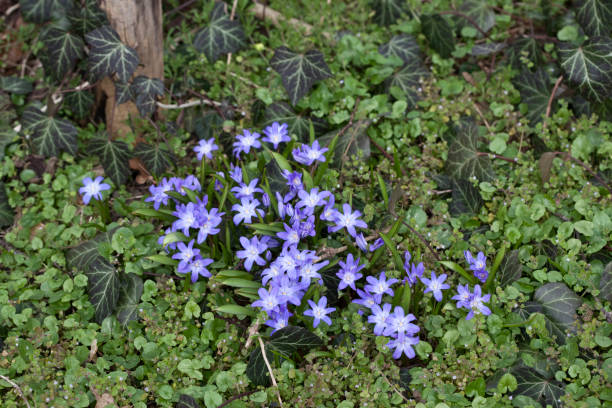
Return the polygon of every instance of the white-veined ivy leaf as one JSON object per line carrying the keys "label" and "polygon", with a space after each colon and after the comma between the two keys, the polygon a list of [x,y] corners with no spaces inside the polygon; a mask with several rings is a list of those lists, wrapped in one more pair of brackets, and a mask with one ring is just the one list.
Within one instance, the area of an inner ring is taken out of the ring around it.
{"label": "white-veined ivy leaf", "polygon": [[435,50],[441,57],[446,58],[450,57],[455,48],[455,44],[454,33],[449,23],[439,14],[432,15],[425,15],[421,16],[421,25],[423,33],[429,42],[431,48]]}
{"label": "white-veined ivy leaf", "polygon": [[10,96],[5,92],[0,91],[0,126],[8,126],[12,127],[13,122],[17,119],[17,115],[13,106]]}
{"label": "white-veined ivy leaf", "polygon": [[[265,387],[269,386],[271,382],[267,367],[264,360],[262,351],[260,346],[257,344],[255,349],[250,354],[246,370],[246,374],[250,381],[255,385],[260,385]],[[264,347],[265,349],[268,362],[272,362],[274,358],[274,354],[270,351],[268,347]]]}
{"label": "white-veined ivy leaf", "polygon": [[558,45],[561,60],[561,64],[568,76],[570,82],[574,84],[589,97],[597,102],[602,102],[609,96],[612,89],[612,39],[601,37],[593,37],[589,41],[578,47],[568,43],[562,43]]}
{"label": "white-veined ivy leaf", "polygon": [[120,294],[116,309],[117,318],[125,327],[130,321],[138,320],[138,311],[143,291],[143,283],[140,277],[132,273],[128,273],[123,275],[120,279]]}
{"label": "white-veined ivy leaf", "polygon": [[[417,91],[422,79],[429,77],[430,73],[426,66],[422,63],[420,59],[414,59],[405,64],[391,76],[385,80],[385,87],[387,92],[391,93],[393,87],[397,87],[401,91],[401,95],[407,103],[408,108],[414,108],[419,98]],[[400,95],[395,95],[398,99]]]}
{"label": "white-veined ivy leaf", "polygon": [[14,212],[9,204],[8,200],[8,196],[6,192],[6,188],[4,183],[0,181],[0,227],[4,227],[12,225],[14,217]]}
{"label": "white-veined ivy leaf", "polygon": [[464,214],[478,214],[483,204],[479,189],[473,186],[472,183],[464,179],[452,179],[452,199],[449,208],[450,213],[455,217]]}
{"label": "white-veined ivy leaf", "polygon": [[[367,160],[370,156],[371,152],[370,145],[370,140],[367,134],[367,129],[371,123],[371,119],[362,119],[355,122],[338,138],[333,155],[330,157],[331,165],[341,167],[347,160],[353,156],[358,156],[361,151],[360,159]],[[339,130],[328,133],[318,138],[320,146],[327,146],[333,141],[334,137],[338,134]]]}
{"label": "white-veined ivy leaf", "polygon": [[310,50],[303,54],[299,54],[292,51],[286,47],[283,46],[276,49],[270,64],[273,69],[280,74],[282,82],[289,96],[290,101],[294,105],[305,95],[306,95],[316,81],[331,77],[332,75],[329,68],[325,62],[323,54],[317,50]]}
{"label": "white-veined ivy leaf", "polygon": [[490,160],[487,155],[479,155],[478,147],[478,126],[472,121],[464,121],[457,126],[457,135],[449,147],[448,157],[446,163],[446,171],[449,176],[457,178],[470,179],[474,177],[480,181],[491,181],[495,179],[495,174],[492,168]]}
{"label": "white-veined ivy leaf", "polygon": [[30,93],[33,88],[32,82],[29,80],[24,78],[20,78],[16,76],[12,76],[8,77],[2,76],[4,77],[0,77],[0,89],[7,92],[14,94],[20,95],[24,95]]}
{"label": "white-veined ivy leaf", "polygon": [[117,104],[122,104],[129,101],[134,99],[130,84],[118,81],[114,81],[115,91],[115,100]]}
{"label": "white-veined ivy leaf", "polygon": [[416,59],[421,61],[421,51],[414,37],[408,34],[402,34],[392,37],[388,43],[381,45],[378,49],[380,53],[386,57],[395,56],[399,57],[403,62],[408,63]]}
{"label": "white-veined ivy leaf", "polygon": [[35,23],[40,24],[47,22],[55,15],[60,16],[64,15],[74,7],[72,0],[21,0],[19,1],[21,13],[25,20]]}
{"label": "white-veined ivy leaf", "polygon": [[15,140],[17,136],[17,134],[13,128],[6,126],[8,127],[0,127],[0,162],[4,158],[6,146],[7,146]]}
{"label": "white-veined ivy leaf", "polygon": [[74,155],[77,150],[77,131],[70,121],[47,116],[37,108],[30,106],[23,111],[22,120],[24,127],[32,132],[32,142],[35,153],[48,157],[53,156],[58,156],[61,151],[66,151]]}
{"label": "white-veined ivy leaf", "polygon": [[580,24],[580,26],[587,35],[591,37],[602,36],[609,37],[611,29],[612,19],[612,1],[608,0],[578,0],[575,7],[576,19]]}
{"label": "white-veined ivy leaf", "polygon": [[497,271],[496,275],[498,279],[500,287],[504,288],[505,287],[511,284],[520,278],[522,274],[522,266],[518,256],[520,251],[516,250],[513,250],[508,253],[506,253]]}
{"label": "white-veined ivy leaf", "polygon": [[308,350],[322,345],[323,343],[321,339],[310,331],[304,328],[295,326],[287,326],[275,332],[270,338],[268,345],[279,351],[287,356],[299,350]]}
{"label": "white-veined ivy leaf", "polygon": [[[576,312],[582,301],[576,294],[563,283],[558,282],[543,284],[534,294],[534,301],[538,303],[542,308],[542,312],[547,319],[547,327],[556,335],[558,343],[565,344],[565,331],[573,332],[576,328]],[[550,327],[551,325],[556,327]]]}
{"label": "white-veined ivy leaf", "polygon": [[213,63],[223,54],[234,53],[241,49],[245,44],[246,38],[241,25],[237,20],[230,20],[225,10],[226,5],[222,2],[216,2],[213,10],[211,14],[209,25],[201,30],[195,35],[193,44],[196,50],[205,54],[209,62]]}
{"label": "white-veined ivy leaf", "polygon": [[471,56],[486,56],[490,55],[495,54],[507,47],[507,43],[503,42],[489,42],[491,43],[474,44],[470,52]]}
{"label": "white-veined ivy leaf", "polygon": [[84,242],[70,249],[66,253],[66,258],[69,268],[73,268],[85,273],[87,266],[97,257],[102,255],[98,249],[100,244],[103,243],[110,246],[112,237],[116,229],[113,229],[106,232],[103,232],[97,235],[92,239]]}
{"label": "white-veined ivy leaf", "polygon": [[272,124],[273,122],[277,122],[280,124],[287,123],[288,127],[288,133],[297,135],[298,140],[306,143],[309,139],[310,128],[311,122],[314,130],[315,135],[323,133],[328,129],[325,121],[315,117],[310,117],[303,114],[296,114],[291,106],[284,102],[276,102],[266,107],[264,115],[265,119],[265,126]]}
{"label": "white-veined ivy leaf", "polygon": [[176,408],[201,408],[201,407],[196,400],[196,399],[189,395],[185,394],[180,394],[178,402]]}
{"label": "white-veined ivy leaf", "polygon": [[105,173],[115,184],[120,185],[124,184],[130,175],[129,160],[132,156],[130,152],[129,147],[125,142],[117,140],[111,140],[105,137],[98,137],[91,140],[88,147],[90,155],[99,157],[104,169]]}
{"label": "white-veined ivy leaf", "polygon": [[554,408],[561,408],[562,406],[560,399],[565,393],[563,384],[550,377],[543,375],[541,372],[530,367],[520,366],[512,369],[511,373],[515,378],[517,382],[517,388],[512,394],[513,396],[524,395],[529,397],[545,405],[550,404]]}
{"label": "white-veined ivy leaf", "polygon": [[[490,6],[490,2],[486,0],[465,0],[458,10],[472,19],[483,32],[488,32],[495,24],[495,14]],[[471,22],[458,15],[457,20],[459,27],[472,26]]]}
{"label": "white-veined ivy leaf", "polygon": [[536,66],[538,66],[543,62],[542,51],[537,41],[532,38],[520,38],[512,43],[507,49],[507,56],[509,61],[513,68],[521,69],[522,68],[527,68],[526,64],[522,61],[525,59],[531,62]]}
{"label": "white-veined ivy leaf", "polygon": [[159,78],[151,78],[141,75],[134,79],[130,87],[132,94],[136,97],[135,101],[140,114],[142,117],[150,116],[156,109],[156,103],[157,97],[164,95],[164,84]]}
{"label": "white-veined ivy leaf", "polygon": [[612,262],[609,262],[606,266],[603,272],[601,277],[599,286],[600,292],[600,297],[607,300],[608,302],[612,303]]}
{"label": "white-veined ivy leaf", "polygon": [[[528,107],[526,115],[532,125],[541,121],[546,112],[551,92],[553,87],[550,83],[548,74],[545,70],[540,68],[535,72],[524,70],[513,80],[513,84],[519,91],[521,95],[521,102],[525,103]],[[556,102],[553,98],[553,103],[551,106],[551,114],[555,112]]]}
{"label": "white-veined ivy leaf", "polygon": [[71,24],[71,30],[73,30],[80,35],[84,36],[87,33],[101,26],[108,25],[109,23],[105,12],[98,7],[97,0],[86,0],[84,7],[74,8],[67,16]]}
{"label": "white-veined ivy leaf", "polygon": [[129,80],[139,63],[139,59],[135,50],[122,43],[118,35],[109,25],[105,25],[94,30],[86,34],[85,38],[87,42],[91,47],[88,59],[90,72],[95,82],[105,77],[116,74],[120,81],[125,82]]}
{"label": "white-veined ivy leaf", "polygon": [[409,13],[409,11],[404,0],[373,0],[371,4],[375,11],[374,20],[376,23],[382,26],[387,26],[394,23],[401,18],[403,14]]}
{"label": "white-veined ivy leaf", "polygon": [[141,160],[149,172],[155,176],[159,176],[165,172],[169,168],[170,168],[175,161],[174,155],[166,149],[162,149],[159,144],[153,145],[142,143],[138,143],[134,149],[134,155]]}
{"label": "white-veined ivy leaf", "polygon": [[81,90],[79,91],[71,92],[67,94],[64,101],[67,107],[74,115],[77,119],[81,120],[86,118],[90,115],[94,102],[94,96],[92,92],[88,90]]}
{"label": "white-veined ivy leaf", "polygon": [[108,316],[112,314],[118,302],[120,291],[120,280],[118,274],[113,265],[108,262],[104,257],[98,256],[91,261],[86,268],[85,274],[88,278],[88,293],[90,300],[94,307],[95,311],[95,319],[99,324]]}
{"label": "white-veined ivy leaf", "polygon": [[66,75],[74,69],[76,62],[84,56],[84,43],[81,37],[70,32],[56,28],[50,27],[42,31],[40,38],[44,45],[43,51],[46,55],[42,59],[46,74],[55,80],[60,80],[64,79]]}

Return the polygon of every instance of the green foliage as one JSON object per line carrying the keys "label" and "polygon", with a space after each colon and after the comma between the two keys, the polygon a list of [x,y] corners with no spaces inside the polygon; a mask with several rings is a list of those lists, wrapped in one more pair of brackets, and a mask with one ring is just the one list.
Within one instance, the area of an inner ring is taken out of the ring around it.
{"label": "green foliage", "polygon": [[26,107],[22,119],[24,127],[32,133],[32,144],[36,153],[47,157],[52,156],[58,156],[61,151],[66,151],[74,155],[77,150],[77,130],[72,123],[67,120],[50,117],[34,106]]}
{"label": "green foliage", "polygon": [[70,32],[51,27],[41,32],[41,40],[45,47],[45,52],[42,57],[46,72],[50,74],[55,81],[60,81],[66,77],[74,68],[76,64],[84,55],[84,42],[81,37]]}
{"label": "green foliage", "polygon": [[119,36],[110,26],[106,25],[98,28],[86,34],[85,38],[90,47],[90,52],[88,56],[89,72],[92,78],[96,81],[108,76],[116,74],[119,80],[123,82],[127,82],[134,72],[139,63],[139,59],[135,50],[121,43]]}
{"label": "green foliage", "polygon": [[130,173],[129,164],[130,152],[127,143],[117,140],[111,140],[102,136],[89,141],[90,154],[99,157],[106,173],[115,184],[120,185],[126,182]]}
{"label": "green foliage", "polygon": [[475,178],[481,181],[491,181],[495,179],[495,174],[492,168],[490,158],[486,155],[479,154],[478,145],[478,127],[473,121],[465,121],[457,126],[457,134],[449,148],[448,157],[446,164],[446,171],[449,176],[461,179],[468,179]]}
{"label": "green foliage", "polygon": [[429,42],[430,46],[444,58],[450,57],[455,48],[454,34],[450,25],[442,16],[438,14],[426,15],[421,16],[421,22],[423,34],[425,35]]}
{"label": "green foliage", "polygon": [[231,20],[227,14],[225,2],[216,2],[210,16],[210,21],[208,26],[200,30],[195,36],[193,45],[198,51],[203,52],[210,63],[214,63],[222,54],[233,53],[241,49],[245,43],[245,35],[241,25],[238,21]]}

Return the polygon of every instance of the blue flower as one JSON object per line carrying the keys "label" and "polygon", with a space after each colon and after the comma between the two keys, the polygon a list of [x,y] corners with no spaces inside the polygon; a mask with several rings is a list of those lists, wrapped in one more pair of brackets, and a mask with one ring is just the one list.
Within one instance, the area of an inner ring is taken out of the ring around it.
{"label": "blue flower", "polygon": [[411,258],[410,252],[406,251],[405,256],[404,269],[408,276],[402,280],[408,283],[411,288],[423,275],[424,271],[424,266],[422,262],[417,265],[409,262]]}
{"label": "blue flower", "polygon": [[165,193],[172,190],[172,184],[168,182],[167,178],[163,178],[158,186],[152,185],[148,188],[152,196],[145,198],[145,202],[153,202],[153,206],[155,210],[158,210],[161,204],[166,205],[168,204],[168,199],[171,197]]}
{"label": "blue flower", "polygon": [[281,306],[279,312],[269,312],[270,318],[264,324],[275,329],[271,331],[272,334],[288,325],[289,317],[293,315],[290,313],[286,306]]}
{"label": "blue flower", "polygon": [[370,309],[375,305],[379,304],[380,303],[372,294],[367,291],[367,289],[365,290],[356,289],[357,295],[358,293],[359,298],[352,301],[352,303],[360,304],[361,305],[366,307]]}
{"label": "blue flower", "polygon": [[387,326],[387,321],[390,315],[392,305],[388,303],[385,303],[382,308],[378,304],[373,305],[371,309],[372,313],[368,318],[368,322],[375,324],[374,330],[373,331],[375,335],[382,335],[384,330]]}
{"label": "blue flower", "polygon": [[192,201],[184,205],[178,204],[175,211],[172,214],[177,217],[177,220],[173,222],[172,227],[172,231],[182,231],[185,236],[189,236],[189,228],[196,228],[197,222],[195,211],[195,205]]}
{"label": "blue flower", "polygon": [[422,283],[426,286],[424,293],[432,292],[434,297],[438,302],[442,301],[442,290],[448,289],[451,287],[443,282],[447,279],[447,275],[443,274],[438,277],[437,278],[435,272],[431,271],[431,279],[421,278]]}
{"label": "blue flower", "polygon": [[296,306],[299,306],[304,293],[301,289],[304,289],[301,284],[295,280],[291,279],[287,276],[283,276],[278,280],[274,280],[273,286],[278,286],[279,302],[284,303],[289,302]]}
{"label": "blue flower", "polygon": [[401,306],[396,306],[393,313],[388,317],[387,326],[384,330],[383,335],[387,336],[394,334],[406,333],[410,335],[416,334],[420,329],[419,327],[409,322],[416,320],[415,316],[410,313],[405,316],[404,311]]}
{"label": "blue flower", "polygon": [[336,232],[342,228],[346,228],[349,234],[354,238],[356,235],[355,227],[363,228],[367,228],[367,224],[362,220],[359,219],[361,212],[357,210],[353,212],[349,204],[344,203],[343,206],[343,213],[336,210],[334,220],[335,226],[329,228],[329,232]]}
{"label": "blue flower", "polygon": [[491,295],[489,294],[482,296],[481,288],[480,285],[475,285],[474,290],[471,296],[469,301],[469,305],[470,311],[466,317],[466,320],[470,320],[475,314],[482,314],[486,316],[492,314],[489,308],[482,303],[489,302]]}
{"label": "blue flower", "polygon": [[346,262],[339,261],[340,269],[336,274],[341,280],[338,286],[338,290],[342,290],[347,287],[351,287],[351,289],[356,290],[355,283],[358,280],[363,276],[361,273],[357,273],[366,265],[359,265],[360,257],[355,260],[352,254],[348,254]]}
{"label": "blue flower", "polygon": [[387,343],[387,347],[392,350],[395,349],[393,356],[394,359],[399,359],[403,353],[409,358],[415,358],[415,352],[412,346],[419,343],[418,337],[412,337],[403,333],[399,333],[396,339],[391,340]]}
{"label": "blue flower", "polygon": [[230,163],[230,170],[229,174],[231,179],[235,181],[237,183],[242,183],[242,178],[243,174],[242,173],[242,169],[240,166],[236,166],[235,167],[233,163]]}
{"label": "blue flower", "polygon": [[313,279],[321,279],[321,275],[317,272],[330,262],[326,260],[319,263],[313,263],[309,261],[303,264],[299,269],[299,275],[305,280],[309,281]]}
{"label": "blue flower", "polygon": [[212,159],[212,151],[218,150],[218,146],[214,143],[215,141],[213,137],[207,140],[203,139],[199,141],[198,145],[194,147],[194,150],[197,154],[197,159],[202,160],[204,156],[208,159]]}
{"label": "blue flower", "polygon": [[383,239],[379,237],[370,245],[369,250],[371,252],[373,252],[384,245],[384,241]]}
{"label": "blue flower", "polygon": [[262,131],[266,136],[261,141],[267,142],[273,144],[275,150],[277,149],[279,144],[283,142],[287,142],[292,141],[288,134],[288,126],[285,122],[281,125],[277,122],[275,122],[268,126]]}
{"label": "blue flower", "polygon": [[289,198],[285,202],[289,201],[289,199],[293,198],[297,192],[303,189],[302,178],[302,174],[298,172],[291,172],[288,170],[284,169],[281,173],[284,178],[286,179],[287,183],[286,183],[290,190],[290,195],[288,194]]}
{"label": "blue flower", "polygon": [[321,148],[317,140],[315,140],[311,146],[303,145],[299,148],[294,149],[292,152],[294,159],[299,163],[306,165],[311,165],[316,161],[325,162],[325,158],[324,154],[329,148]]}
{"label": "blue flower", "polygon": [[250,241],[245,237],[240,237],[240,242],[244,249],[237,252],[236,255],[239,259],[245,259],[245,267],[247,271],[251,270],[254,262],[255,263],[260,266],[265,265],[266,261],[260,255],[267,249],[267,245],[259,240],[257,236],[253,236]]}
{"label": "blue flower", "polygon": [[390,286],[399,281],[397,280],[399,279],[391,278],[387,280],[384,271],[379,275],[379,279],[377,279],[372,276],[368,276],[366,279],[369,284],[363,288],[367,290],[374,295],[377,299],[378,304],[381,300],[383,294],[388,294],[393,297],[394,291]]}
{"label": "blue flower", "polygon": [[269,314],[277,311],[280,303],[278,295],[278,289],[274,287],[269,289],[269,291],[264,288],[261,288],[257,291],[260,298],[251,304],[253,307],[257,307],[261,308]]}
{"label": "blue flower", "polygon": [[213,263],[213,260],[209,258],[203,258],[198,254],[193,261],[189,265],[188,269],[181,273],[191,273],[191,280],[194,284],[198,279],[199,276],[207,277],[211,277],[211,273],[209,271],[206,267],[212,263]]}
{"label": "blue flower", "polygon": [[254,195],[256,192],[263,193],[262,189],[257,187],[258,179],[259,178],[255,178],[247,185],[241,182],[240,185],[231,189],[237,199],[248,198],[254,198]]}
{"label": "blue flower", "polygon": [[200,244],[205,241],[208,235],[215,235],[221,231],[216,227],[222,222],[221,216],[225,214],[224,212],[218,213],[218,208],[212,208],[210,212],[204,208],[198,214],[198,222],[199,226],[198,228],[197,243]]}
{"label": "blue flower", "polygon": [[237,141],[233,143],[234,148],[233,152],[236,158],[240,159],[240,154],[243,153],[249,154],[251,148],[255,149],[261,147],[261,143],[259,140],[261,134],[254,132],[250,132],[248,129],[243,130],[243,135],[237,135],[236,137]]}
{"label": "blue flower", "polygon": [[332,194],[328,191],[323,191],[319,192],[319,189],[315,187],[308,192],[304,190],[298,191],[298,196],[300,199],[296,205],[297,208],[308,207],[306,208],[314,209],[318,206],[322,206],[326,205],[325,198],[329,197]]}
{"label": "blue flower", "polygon": [[177,269],[179,273],[185,273],[190,270],[190,265],[193,259],[200,254],[200,250],[193,247],[195,241],[191,240],[186,246],[184,242],[179,242],[177,246],[179,252],[173,255],[172,258],[179,260],[178,268]]}
{"label": "blue flower", "polygon": [[486,257],[483,252],[478,252],[476,259],[472,256],[471,252],[466,250],[464,253],[465,258],[468,263],[470,268],[473,272],[474,276],[478,278],[482,283],[486,283],[488,276],[488,272],[486,269]]}
{"label": "blue flower", "polygon": [[468,284],[464,285],[458,285],[457,290],[457,294],[450,299],[457,300],[456,307],[459,308],[463,307],[470,308],[469,304],[472,296],[471,292],[470,292]]}
{"label": "blue flower", "polygon": [[79,193],[83,195],[83,202],[87,205],[90,201],[92,197],[98,201],[103,199],[102,192],[111,188],[109,184],[103,183],[104,177],[98,176],[93,180],[89,177],[84,178],[83,181],[84,186],[79,189]]}
{"label": "blue flower", "polygon": [[290,246],[299,244],[300,240],[300,235],[298,230],[295,226],[290,227],[286,224],[284,224],[285,231],[278,232],[276,235],[283,241],[283,250],[287,250]]}
{"label": "blue flower", "polygon": [[322,320],[331,326],[331,319],[326,315],[336,310],[335,308],[326,308],[327,302],[327,298],[323,295],[316,304],[311,300],[309,298],[308,302],[311,308],[305,311],[303,315],[314,317],[313,326],[316,328],[320,322]]}
{"label": "blue flower", "polygon": [[335,203],[335,199],[333,195],[329,195],[328,201],[320,215],[319,218],[324,221],[334,222],[335,221],[335,217],[337,212],[334,207]]}
{"label": "blue flower", "polygon": [[232,211],[238,212],[234,215],[233,220],[234,224],[237,225],[242,221],[246,224],[252,223],[252,217],[257,217],[259,212],[260,217],[264,215],[264,213],[261,209],[257,208],[260,203],[257,199],[252,200],[247,198],[242,198],[240,204],[234,204],[232,207]]}

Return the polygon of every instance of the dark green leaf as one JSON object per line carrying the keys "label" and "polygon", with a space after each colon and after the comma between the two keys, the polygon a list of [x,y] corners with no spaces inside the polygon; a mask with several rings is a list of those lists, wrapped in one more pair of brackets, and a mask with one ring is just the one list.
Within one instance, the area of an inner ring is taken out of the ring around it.
{"label": "dark green leaf", "polygon": [[2,76],[4,77],[0,77],[0,89],[7,92],[20,95],[24,95],[30,93],[33,88],[32,82],[28,79],[16,77],[17,76],[6,77]]}
{"label": "dark green leaf", "polygon": [[114,81],[115,91],[115,100],[117,104],[122,104],[129,101],[134,99],[134,97],[130,84],[118,81]]}
{"label": "dark green leaf", "polygon": [[88,292],[90,300],[95,309],[95,317],[97,322],[100,323],[108,316],[112,314],[118,302],[120,289],[120,282],[117,271],[108,261],[101,256],[97,256],[88,265],[85,273],[88,278]]}
{"label": "dark green leaf", "polygon": [[304,328],[295,326],[287,326],[277,331],[272,335],[268,344],[270,346],[282,353],[282,354],[289,355],[299,350],[308,350],[322,345],[323,343],[321,339],[310,331]]}
{"label": "dark green leaf", "polygon": [[532,62],[535,66],[539,66],[542,62],[542,52],[536,40],[532,38],[520,38],[512,43],[508,48],[507,55],[511,65],[515,68],[526,68],[526,66],[522,60],[524,58]]}
{"label": "dark green leaf", "polygon": [[[543,69],[539,69],[533,73],[524,69],[513,81],[514,86],[518,89],[521,95],[521,102],[525,103],[528,107],[526,115],[533,126],[543,119],[541,118],[545,115],[552,88],[552,86],[549,81],[548,73]],[[551,115],[556,107],[556,102],[553,98],[553,103],[551,106]]]}
{"label": "dark green leaf", "polygon": [[179,400],[177,405],[176,408],[201,408],[201,407],[196,400],[196,399],[186,394],[182,394],[179,396]]}
{"label": "dark green leaf", "polygon": [[0,182],[0,227],[4,227],[12,225],[14,217],[14,212],[9,204],[5,186],[3,182]]}
{"label": "dark green leaf", "polygon": [[470,179],[474,177],[480,181],[491,181],[495,179],[495,174],[491,166],[490,159],[485,155],[479,155],[477,150],[478,140],[478,129],[476,124],[471,121],[465,121],[459,124],[456,137],[450,146],[446,166],[446,171],[449,176],[461,179]]}
{"label": "dark green leaf", "polygon": [[563,384],[556,381],[552,378],[545,376],[540,372],[529,367],[522,366],[513,369],[511,372],[517,380],[517,388],[513,393],[514,396],[523,395],[527,396],[545,405],[549,404],[556,408],[561,408],[562,406],[560,399],[565,393]]}
{"label": "dark green leaf", "polygon": [[559,52],[561,60],[561,65],[569,77],[569,81],[575,85],[588,96],[598,102],[604,101],[610,94],[612,87],[612,39],[601,37],[594,37],[582,45],[577,47],[568,43],[563,43],[559,44]]}
{"label": "dark green leaf", "polygon": [[241,25],[237,20],[230,20],[225,10],[226,5],[222,2],[217,2],[211,14],[211,19],[209,25],[196,33],[193,44],[196,50],[205,54],[209,62],[215,62],[221,54],[234,53],[241,49],[247,40]]}
{"label": "dark green leaf", "polygon": [[471,55],[476,56],[486,56],[490,55],[495,54],[504,49],[508,45],[504,42],[493,42],[490,43],[475,44],[470,51]]}
{"label": "dark green leaf", "polygon": [[475,187],[468,180],[462,179],[457,180],[453,179],[452,184],[452,199],[449,210],[453,216],[458,216],[462,214],[478,214],[483,204],[483,201],[480,195],[480,191]]}
{"label": "dark green leaf", "polygon": [[[255,385],[260,385],[266,387],[268,387],[271,383],[270,377],[263,356],[261,348],[256,341],[256,348],[251,352],[246,370],[246,374],[250,381]],[[274,356],[272,352],[266,347],[266,354],[268,361],[273,360]]]}
{"label": "dark green leaf", "polygon": [[439,14],[432,15],[425,15],[421,16],[421,21],[422,31],[428,40],[432,49],[439,53],[441,57],[446,58],[450,57],[455,48],[454,34],[452,29],[448,22]]}
{"label": "dark green leaf", "polygon": [[10,95],[8,93],[0,91],[0,126],[8,126],[12,125],[15,120],[17,119],[17,115],[13,107]]}
{"label": "dark green leaf", "polygon": [[312,124],[316,135],[326,131],[327,129],[327,125],[325,121],[315,117],[310,117],[303,114],[296,114],[290,105],[284,102],[276,102],[265,108],[265,124],[266,126],[276,122],[280,124],[287,123],[289,135],[293,134],[297,135],[299,141],[306,142],[309,140],[310,126]]}
{"label": "dark green leaf", "polygon": [[[364,160],[370,157],[370,141],[367,135],[367,129],[372,121],[368,119],[361,119],[350,126],[338,139],[330,163],[340,167],[352,156],[357,155],[361,152]],[[320,146],[328,146],[339,131],[333,131],[318,138]]]}
{"label": "dark green leaf", "polygon": [[584,32],[591,37],[601,36],[605,37],[609,37],[611,29],[612,19],[612,1],[608,0],[581,0],[577,2],[575,10],[576,18]]}
{"label": "dark green leaf", "polygon": [[309,91],[315,82],[332,76],[321,52],[317,50],[310,50],[303,54],[298,54],[283,46],[276,49],[273,57],[270,63],[272,68],[280,74],[282,82],[289,96],[290,101],[294,105]]}
{"label": "dark green leaf", "polygon": [[125,327],[130,321],[137,320],[138,316],[138,310],[143,290],[143,283],[141,278],[132,273],[122,275],[120,282],[120,294],[116,309],[117,314],[117,318]]}
{"label": "dark green leaf", "polygon": [[152,145],[144,143],[139,143],[134,150],[134,155],[140,159],[150,173],[158,177],[165,172],[169,168],[170,168],[175,161],[174,155],[170,152],[161,148],[160,144]]}
{"label": "dark green leaf", "polygon": [[46,74],[58,81],[64,79],[68,73],[74,69],[76,62],[84,56],[84,43],[81,37],[67,31],[51,27],[42,31],[40,38],[44,45],[43,51],[46,55],[42,59]]}
{"label": "dark green leaf", "polygon": [[599,286],[600,290],[600,297],[607,300],[608,302],[612,303],[612,261],[606,265],[601,277]]}
{"label": "dark green leaf", "polygon": [[132,94],[136,96],[136,104],[141,116],[150,116],[156,109],[156,98],[164,94],[164,84],[159,78],[150,78],[141,75],[135,78],[130,88],[131,88]]}
{"label": "dark green leaf", "polygon": [[111,140],[105,137],[98,137],[91,140],[88,147],[90,155],[99,157],[106,173],[116,185],[120,185],[125,183],[130,175],[129,160],[131,156],[129,146],[125,142],[117,140]]}
{"label": "dark green leaf", "polygon": [[[465,0],[459,9],[460,12],[471,18],[483,32],[488,32],[495,24],[495,14],[490,6],[490,2],[486,0]],[[468,20],[460,16],[457,19],[459,27],[474,26]]]}
{"label": "dark green leaf", "polygon": [[65,99],[65,103],[68,109],[73,113],[76,118],[81,120],[86,118],[90,115],[94,102],[94,96],[92,92],[88,90],[82,90],[69,93]]}
{"label": "dark green leaf", "polygon": [[522,273],[522,266],[518,257],[519,251],[517,250],[513,250],[505,255],[499,267],[496,275],[498,279],[500,287],[504,288],[520,278]]}
{"label": "dark green leaf", "polygon": [[412,61],[407,63],[385,81],[385,85],[387,92],[391,91],[393,87],[399,88],[404,96],[409,108],[414,108],[419,98],[417,90],[420,86],[420,82],[423,78],[427,78],[430,74],[429,70],[425,66],[419,59],[413,59]]}
{"label": "dark green leaf", "polygon": [[408,63],[415,60],[421,60],[421,54],[419,46],[413,36],[406,34],[401,34],[395,36],[387,43],[379,47],[379,52],[386,57],[395,56],[399,57],[403,62]]}
{"label": "dark green leaf", "polygon": [[77,150],[77,131],[70,121],[66,120],[49,117],[35,107],[27,107],[23,113],[22,120],[24,127],[32,132],[32,142],[35,152],[47,157],[52,156],[58,156],[61,151],[66,151],[74,155]]}
{"label": "dark green leaf", "polygon": [[109,23],[105,13],[99,7],[96,0],[87,0],[84,7],[74,8],[71,13],[68,14],[68,19],[71,24],[71,29],[75,30],[79,35],[83,36],[87,33],[101,26],[108,25]]}
{"label": "dark green leaf", "polygon": [[0,162],[4,158],[6,146],[7,146],[15,140],[17,136],[17,134],[12,128],[8,127],[2,127],[0,130]]}
{"label": "dark green leaf", "polygon": [[547,328],[551,331],[551,335],[555,335],[559,344],[564,344],[567,331],[573,332],[576,328],[576,312],[578,308],[582,303],[581,299],[570,289],[564,283],[557,282],[544,284],[534,293],[534,301],[542,307],[542,312],[547,319]]}
{"label": "dark green leaf", "polygon": [[372,6],[375,11],[374,19],[376,23],[382,26],[387,26],[396,22],[404,14],[409,12],[406,6],[406,2],[403,0],[372,0]]}
{"label": "dark green leaf", "polygon": [[125,82],[129,80],[139,63],[139,59],[135,50],[123,44],[118,35],[110,26],[106,25],[89,32],[84,36],[91,48],[88,59],[90,71],[95,81],[99,80],[105,77],[116,73],[120,81]]}
{"label": "dark green leaf", "polygon": [[35,23],[41,24],[46,22],[51,19],[54,15],[59,16],[63,15],[68,11],[72,9],[73,5],[72,0],[19,0],[20,10],[25,20]]}
{"label": "dark green leaf", "polygon": [[66,254],[66,258],[69,268],[76,269],[84,272],[88,266],[96,257],[101,256],[98,248],[101,243],[111,245],[111,239],[115,229],[98,234],[92,239],[84,242],[68,250]]}

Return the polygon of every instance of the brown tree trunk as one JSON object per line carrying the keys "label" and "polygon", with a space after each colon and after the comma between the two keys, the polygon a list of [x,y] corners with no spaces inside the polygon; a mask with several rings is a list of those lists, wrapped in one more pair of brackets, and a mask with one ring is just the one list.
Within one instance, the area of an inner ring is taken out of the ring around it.
{"label": "brown tree trunk", "polygon": [[[133,76],[143,75],[163,80],[163,37],[162,14],[162,0],[99,0],[101,8],[106,12],[112,27],[118,33],[122,42],[136,50],[139,58],[139,65]],[[101,90],[107,97],[105,109],[108,132],[114,137],[121,136],[130,131],[129,122],[130,116],[138,117],[138,111],[134,103],[130,102],[115,106],[115,87],[110,78],[105,78],[100,85]]]}

